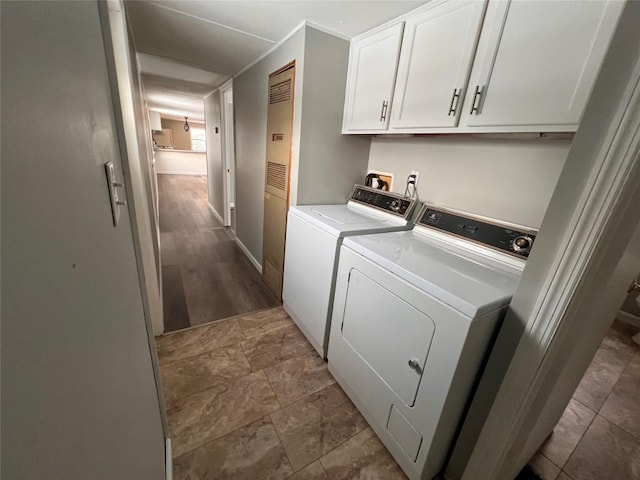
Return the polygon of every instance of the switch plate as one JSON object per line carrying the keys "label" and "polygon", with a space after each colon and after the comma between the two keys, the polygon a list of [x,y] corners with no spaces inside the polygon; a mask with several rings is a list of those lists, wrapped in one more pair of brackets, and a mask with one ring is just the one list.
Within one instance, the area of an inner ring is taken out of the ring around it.
{"label": "switch plate", "polygon": [[112,213],[113,221],[113,226],[118,226],[120,217],[120,205],[126,205],[126,202],[119,200],[118,195],[117,187],[122,187],[123,185],[116,180],[114,163],[110,161],[104,165],[107,179]]}

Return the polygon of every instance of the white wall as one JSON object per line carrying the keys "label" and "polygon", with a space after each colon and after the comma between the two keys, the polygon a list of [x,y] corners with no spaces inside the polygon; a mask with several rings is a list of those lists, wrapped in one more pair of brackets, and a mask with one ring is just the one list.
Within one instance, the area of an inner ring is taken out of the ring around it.
{"label": "white wall", "polygon": [[222,143],[223,133],[221,119],[220,90],[216,90],[206,97],[204,102],[207,148],[206,160],[208,180],[208,196],[210,204],[222,219],[224,217],[224,172],[222,154]]}
{"label": "white wall", "polygon": [[349,50],[349,42],[307,26],[305,43],[304,94],[302,101],[302,120],[300,136],[301,141],[298,161],[292,170],[292,178],[296,178],[297,182],[292,182],[290,205],[323,204],[344,203],[354,184],[363,182],[368,161],[370,141],[368,137],[341,134],[343,112]]}
{"label": "white wall", "polygon": [[[268,98],[268,74],[296,59],[296,75],[295,86],[292,161],[297,162],[300,138],[300,117],[302,105],[302,82],[304,43],[304,29],[301,29],[270,54],[249,69],[234,78],[235,140],[236,162],[236,235],[257,261],[261,264],[263,248],[263,234],[266,142],[266,125]],[[292,181],[291,189],[296,189]]]}
{"label": "white wall", "polygon": [[400,193],[404,192],[406,180],[411,170],[420,170],[418,190],[421,201],[445,207],[454,208],[535,228],[539,227],[568,153],[571,140],[557,139],[508,139],[465,135],[442,135],[436,136],[409,138],[373,138],[371,146],[369,169],[395,173],[393,191]]}
{"label": "white wall", "polygon": [[157,174],[201,175],[207,175],[207,160],[205,152],[199,153],[174,151],[166,150],[157,150],[154,152],[156,163],[155,169]]}
{"label": "white wall", "polygon": [[112,160],[121,179],[122,167],[97,2],[1,2],[2,83],[2,180],[2,406],[2,478],[99,479],[129,478],[164,479],[164,437],[145,320],[130,218],[123,208],[120,227],[113,227],[103,163]]}

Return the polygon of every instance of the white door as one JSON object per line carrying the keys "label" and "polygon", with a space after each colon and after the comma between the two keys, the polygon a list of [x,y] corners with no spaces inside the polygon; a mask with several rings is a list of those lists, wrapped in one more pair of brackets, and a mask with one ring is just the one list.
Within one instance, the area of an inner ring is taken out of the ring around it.
{"label": "white door", "polygon": [[475,126],[530,126],[534,131],[575,130],[579,121],[624,2],[558,0],[554,1],[521,0],[489,2],[465,103],[465,118],[462,125]]}
{"label": "white door", "polygon": [[399,23],[380,31],[352,41],[350,54],[343,131],[383,130],[387,128],[389,117],[403,30],[403,24]]}
{"label": "white door", "polygon": [[[427,358],[435,328],[433,320],[399,296],[401,291],[392,292],[370,278],[355,267],[349,271],[344,313],[342,319],[342,337],[352,348],[407,406],[413,406]],[[403,282],[399,282],[400,289],[405,288],[413,295],[415,290]]]}
{"label": "white door", "polygon": [[[112,161],[119,181],[123,178],[117,123],[110,82],[103,31],[106,5],[98,2],[63,2],[59,3],[1,2],[2,36],[2,478],[82,478],[101,479],[130,478],[159,479],[165,476],[165,456],[163,428],[153,369],[149,335],[150,327],[146,323],[128,206],[121,206],[120,224],[114,227],[104,164]],[[120,199],[132,200],[129,180],[125,189],[118,187]]]}
{"label": "white door", "polygon": [[455,127],[460,116],[468,79],[479,34],[486,2],[482,1],[466,0],[468,1],[443,1],[437,2],[425,11],[409,18],[406,22],[394,96],[390,129],[405,128]]}

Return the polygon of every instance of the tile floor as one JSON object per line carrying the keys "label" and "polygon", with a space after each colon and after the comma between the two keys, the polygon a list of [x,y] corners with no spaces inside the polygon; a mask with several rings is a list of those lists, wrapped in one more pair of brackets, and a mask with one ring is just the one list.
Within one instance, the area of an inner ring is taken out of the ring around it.
{"label": "tile floor", "polygon": [[249,480],[272,479],[312,480],[347,479],[390,480],[407,478],[359,413],[328,372],[326,364],[316,353],[280,306],[166,335],[156,339],[173,449],[175,479],[220,479]]}
{"label": "tile floor", "polygon": [[530,463],[533,470],[545,480],[640,480],[640,347],[632,341],[630,336],[638,330],[616,320],[601,345],[554,431]]}

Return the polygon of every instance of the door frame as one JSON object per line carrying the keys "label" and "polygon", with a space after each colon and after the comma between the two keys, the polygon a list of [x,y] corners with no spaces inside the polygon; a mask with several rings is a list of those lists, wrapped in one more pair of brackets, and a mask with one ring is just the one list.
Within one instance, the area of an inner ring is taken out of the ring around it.
{"label": "door frame", "polygon": [[[169,432],[154,335],[160,335],[164,331],[160,276],[156,270],[159,260],[156,255],[153,244],[153,224],[157,229],[157,217],[151,218],[145,205],[149,201],[153,202],[152,192],[146,190],[145,173],[142,167],[147,167],[138,146],[137,129],[150,127],[147,125],[138,126],[135,122],[135,106],[133,92],[134,84],[131,67],[136,58],[130,58],[128,30],[124,4],[122,0],[108,0],[98,4],[111,87],[115,122],[123,168],[125,189],[128,193],[127,198],[133,236],[132,241],[136,257],[151,359],[165,439],[168,440]],[[148,117],[144,115],[144,119],[148,121]]]}
{"label": "door frame", "polygon": [[222,138],[221,152],[223,175],[223,222],[224,226],[232,226],[231,217],[231,208],[235,206],[235,152],[233,103],[232,102],[230,108],[225,99],[225,95],[233,95],[233,79],[230,79],[219,88]]}
{"label": "door frame", "polygon": [[[509,362],[503,361],[505,373],[494,397],[481,399],[483,384],[490,382],[485,372],[463,428],[463,433],[470,423],[479,421],[480,401],[490,404],[480,424],[479,433],[461,474],[453,473],[457,446],[447,472],[447,478],[512,480],[533,455],[554,427],[581,379],[624,298],[628,282],[637,274],[640,255],[640,154],[640,36],[637,30],[640,6],[637,2],[627,2],[557,186],[537,239],[539,249],[533,251],[505,321],[506,327],[520,323],[522,328]],[[572,195],[577,200],[574,207],[566,206]],[[495,357],[493,352],[486,369],[491,367]]]}

